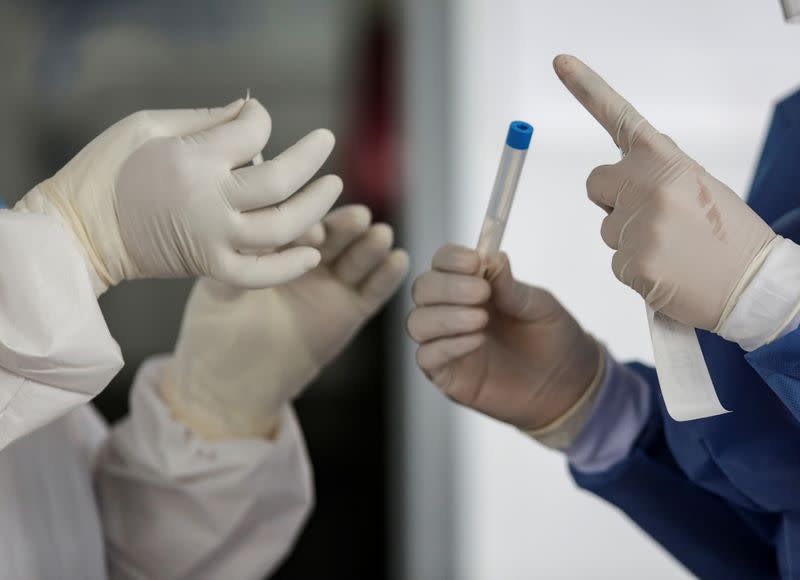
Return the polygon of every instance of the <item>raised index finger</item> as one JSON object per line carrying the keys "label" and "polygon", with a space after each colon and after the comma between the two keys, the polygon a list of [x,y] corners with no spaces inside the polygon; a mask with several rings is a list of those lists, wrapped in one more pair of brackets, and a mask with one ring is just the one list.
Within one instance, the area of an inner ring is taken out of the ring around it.
{"label": "raised index finger", "polygon": [[634,107],[605,82],[606,81],[576,57],[569,55],[559,55],[554,60],[553,66],[560,79],[573,95],[607,131],[617,145],[624,153],[628,153],[637,140],[642,137],[656,132],[654,128],[646,121]]}

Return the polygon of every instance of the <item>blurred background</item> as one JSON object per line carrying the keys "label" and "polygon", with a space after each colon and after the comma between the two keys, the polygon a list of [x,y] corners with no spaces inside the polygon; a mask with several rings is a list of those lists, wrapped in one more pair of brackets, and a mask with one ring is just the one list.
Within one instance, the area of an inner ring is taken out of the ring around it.
{"label": "blurred background", "polygon": [[[800,27],[784,25],[778,2],[678,1],[655,3],[620,0],[557,3],[538,0],[181,0],[0,0],[0,192],[10,204],[61,166],[95,135],[123,116],[141,109],[222,105],[251,90],[273,114],[273,133],[265,154],[272,156],[315,127],[326,126],[338,134],[337,150],[327,170],[341,173],[346,183],[345,199],[369,204],[377,218],[394,224],[412,255],[412,276],[425,269],[434,250],[447,240],[474,244],[508,122],[519,117],[535,125],[536,133],[504,245],[518,277],[549,288],[620,358],[650,361],[651,354],[642,302],[612,278],[609,252],[598,238],[601,212],[585,200],[584,180],[594,165],[616,161],[617,154],[610,140],[558,83],[549,64],[556,53],[569,51],[585,59],[713,174],[745,194],[774,101],[800,84]],[[375,320],[296,404],[316,473],[317,507],[296,548],[275,578],[515,579],[542,578],[685,578],[687,573],[614,510],[574,488],[561,457],[540,448],[514,430],[449,404],[414,368],[414,349],[402,330],[409,304],[407,290]],[[101,305],[127,365],[95,403],[112,422],[127,413],[127,389],[142,359],[173,347],[190,281],[127,283],[101,297]]]}

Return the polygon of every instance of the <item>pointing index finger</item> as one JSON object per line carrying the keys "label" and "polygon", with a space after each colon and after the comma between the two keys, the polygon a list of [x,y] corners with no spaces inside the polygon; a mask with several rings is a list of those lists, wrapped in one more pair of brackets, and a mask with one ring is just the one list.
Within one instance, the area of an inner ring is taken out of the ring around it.
{"label": "pointing index finger", "polygon": [[576,57],[569,55],[559,55],[554,60],[553,64],[556,74],[573,95],[604,128],[623,152],[627,154],[639,138],[656,133],[655,129],[649,124],[633,106],[612,88],[596,73]]}

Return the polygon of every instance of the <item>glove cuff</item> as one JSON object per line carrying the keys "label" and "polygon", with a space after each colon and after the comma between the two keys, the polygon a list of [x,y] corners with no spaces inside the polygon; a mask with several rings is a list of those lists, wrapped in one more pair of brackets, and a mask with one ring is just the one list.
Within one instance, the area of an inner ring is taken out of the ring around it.
{"label": "glove cuff", "polygon": [[769,343],[797,327],[798,312],[800,312],[800,246],[789,240],[777,236],[760,254],[748,270],[747,282],[738,293],[736,303],[715,331],[725,339],[738,343],[744,350],[751,351]]}
{"label": "glove cuff", "polygon": [[24,213],[36,213],[49,216],[57,221],[64,229],[83,259],[95,296],[98,297],[106,291],[110,285],[109,278],[101,262],[94,252],[90,251],[91,245],[84,229],[72,213],[63,211],[53,197],[45,194],[42,190],[43,183],[34,188],[15,204],[13,211]]}
{"label": "glove cuff", "polygon": [[606,357],[605,348],[592,335],[587,335],[596,344],[598,363],[597,370],[590,384],[583,394],[563,415],[544,427],[535,430],[523,431],[543,445],[559,450],[568,449],[582,430],[589,418],[593,409],[606,373]]}
{"label": "glove cuff", "polygon": [[162,399],[175,419],[180,422],[197,435],[208,441],[219,441],[231,439],[261,439],[274,440],[280,432],[283,406],[276,415],[259,422],[257,426],[251,425],[252,422],[233,414],[226,414],[224,404],[210,410],[208,406],[198,402],[190,394],[182,392],[177,383],[172,365],[165,370],[159,390]]}

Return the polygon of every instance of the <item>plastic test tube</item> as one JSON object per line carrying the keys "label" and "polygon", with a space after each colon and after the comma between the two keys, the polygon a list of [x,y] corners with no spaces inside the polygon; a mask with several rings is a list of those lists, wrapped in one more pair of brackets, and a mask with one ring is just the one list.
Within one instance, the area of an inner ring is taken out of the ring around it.
{"label": "plastic test tube", "polygon": [[484,258],[498,253],[506,226],[513,200],[533,133],[533,127],[528,123],[521,121],[513,121],[510,125],[488,206],[481,230],[477,247],[478,253]]}

